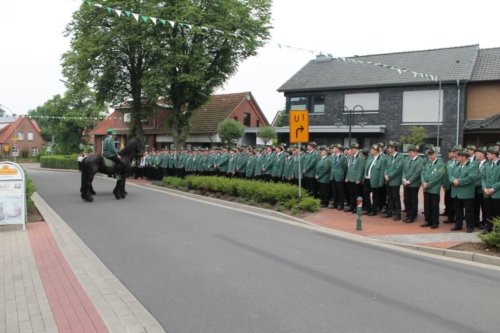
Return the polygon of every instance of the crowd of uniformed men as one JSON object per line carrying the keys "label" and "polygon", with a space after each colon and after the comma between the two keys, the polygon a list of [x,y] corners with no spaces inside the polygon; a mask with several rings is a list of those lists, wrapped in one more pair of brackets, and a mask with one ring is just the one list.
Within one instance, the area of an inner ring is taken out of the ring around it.
{"label": "crowd of uniformed men", "polygon": [[[254,148],[243,145],[237,148],[220,147],[173,150],[163,150],[147,154],[133,166],[133,178],[159,180],[167,176],[183,177],[188,174],[232,177],[278,182],[299,183],[315,197],[321,199],[322,207],[356,213],[357,197],[363,197],[363,214],[373,216],[380,212],[382,218],[391,218],[395,221],[402,220],[402,213],[406,212],[405,223],[413,223],[418,217],[419,189],[423,189],[425,219],[421,227],[439,228],[439,215],[448,217],[443,223],[455,223],[451,231],[462,230],[465,220],[466,232],[473,232],[474,228],[484,229],[483,233],[492,232],[492,217],[500,217],[500,165],[498,165],[500,141],[494,147],[477,148],[471,145],[464,148],[457,146],[449,149],[447,163],[443,162],[432,145],[426,145],[424,158],[419,156],[417,146],[411,145],[407,146],[408,156],[403,156],[398,142],[390,141],[386,147],[384,143],[373,144],[370,149],[360,148],[356,142],[346,149],[340,144],[318,146],[312,141],[305,147],[292,146],[287,149],[284,145],[259,147]],[[440,215],[439,205],[442,188],[445,196],[445,211]],[[403,185],[403,212],[400,194]]]}

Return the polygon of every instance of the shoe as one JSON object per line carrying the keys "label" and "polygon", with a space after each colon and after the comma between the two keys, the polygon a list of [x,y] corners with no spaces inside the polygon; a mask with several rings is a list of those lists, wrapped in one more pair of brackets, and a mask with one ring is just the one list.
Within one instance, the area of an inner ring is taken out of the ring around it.
{"label": "shoe", "polygon": [[412,223],[416,221],[412,218],[407,218],[402,222],[408,223]]}
{"label": "shoe", "polygon": [[372,213],[369,213],[365,211],[364,212],[363,210],[362,215],[368,215]]}
{"label": "shoe", "polygon": [[436,229],[440,226],[436,225],[433,225],[432,224],[431,229]]}
{"label": "shoe", "polygon": [[490,230],[483,230],[485,231],[481,232],[482,235],[486,235],[490,233],[492,231]]}
{"label": "shoe", "polygon": [[343,211],[344,209],[344,207],[343,206],[339,206],[337,209],[340,211]]}
{"label": "shoe", "polygon": [[393,220],[396,221],[397,221],[401,220],[401,216],[396,216],[396,218],[395,216]]}
{"label": "shoe", "polygon": [[371,212],[367,215],[370,216],[376,216],[377,214],[378,213]]}
{"label": "shoe", "polygon": [[387,210],[385,206],[381,209],[381,213],[386,213]]}
{"label": "shoe", "polygon": [[344,210],[346,212],[352,211],[353,210],[349,207],[351,206],[346,206]]}
{"label": "shoe", "polygon": [[442,222],[446,224],[452,223],[455,223],[455,221],[448,219]]}
{"label": "shoe", "polygon": [[426,222],[427,223],[425,223],[419,226],[422,227],[431,227],[432,225]]}
{"label": "shoe", "polygon": [[462,228],[454,227],[453,227],[449,230],[452,231],[457,231],[462,230]]}
{"label": "shoe", "polygon": [[357,214],[357,210],[353,210],[352,213],[353,214]]}
{"label": "shoe", "polygon": [[391,215],[386,215],[384,214],[379,217],[381,218],[390,218],[393,216]]}
{"label": "shoe", "polygon": [[484,222],[480,222],[478,226],[478,227],[480,230],[485,229],[485,223]]}
{"label": "shoe", "polygon": [[474,229],[468,229],[467,228],[466,233],[473,233],[474,231]]}
{"label": "shoe", "polygon": [[444,212],[440,214],[438,215],[440,216],[445,216],[449,215],[445,212]]}
{"label": "shoe", "polygon": [[333,209],[338,208],[334,206],[330,204],[330,206],[329,204],[327,208],[329,209]]}

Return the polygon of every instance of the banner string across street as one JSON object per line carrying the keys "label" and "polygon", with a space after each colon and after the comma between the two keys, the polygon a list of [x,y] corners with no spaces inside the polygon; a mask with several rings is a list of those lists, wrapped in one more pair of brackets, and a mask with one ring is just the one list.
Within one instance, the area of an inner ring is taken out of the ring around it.
{"label": "banner string across street", "polygon": [[[199,26],[177,21],[153,17],[139,13],[134,13],[129,11],[108,7],[98,3],[88,1],[84,1],[84,3],[91,7],[97,7],[108,11],[109,15],[115,13],[120,17],[130,18],[132,16],[139,24],[141,20],[145,23],[151,21],[155,26],[159,22],[166,27],[167,21],[173,30],[176,25],[182,28],[186,28],[196,33],[211,33],[221,34],[230,37],[256,41],[265,44],[273,44],[280,48],[288,48],[298,51],[311,53],[312,55],[319,54],[323,56],[323,53],[296,47],[279,43],[265,41],[258,39],[231,32],[226,32],[213,27]],[[397,71],[400,75],[403,73],[411,73],[415,78],[418,77],[437,82],[442,80],[436,75],[423,73],[382,63],[358,60],[346,57],[339,57],[335,56],[331,53],[324,54],[324,55],[333,60],[342,61],[346,63],[350,63],[362,65],[370,65]]]}

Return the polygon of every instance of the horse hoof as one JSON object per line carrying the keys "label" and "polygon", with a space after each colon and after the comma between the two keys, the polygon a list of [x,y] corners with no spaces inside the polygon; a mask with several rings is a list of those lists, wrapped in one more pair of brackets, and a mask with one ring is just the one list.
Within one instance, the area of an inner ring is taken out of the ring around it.
{"label": "horse hoof", "polygon": [[94,192],[91,192],[92,195],[96,195],[97,193],[93,191]]}

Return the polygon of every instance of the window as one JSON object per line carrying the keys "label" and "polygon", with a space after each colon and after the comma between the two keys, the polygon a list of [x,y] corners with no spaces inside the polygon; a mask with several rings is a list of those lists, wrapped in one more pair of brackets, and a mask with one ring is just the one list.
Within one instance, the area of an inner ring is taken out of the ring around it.
{"label": "window", "polygon": [[243,122],[244,126],[250,127],[251,125],[251,114],[249,113],[244,113],[244,120]]}
{"label": "window", "polygon": [[[355,106],[360,105],[364,111],[379,111],[379,93],[359,93],[355,94],[344,94],[344,105],[350,110],[354,109]],[[359,107],[354,111],[362,111]]]}
{"label": "window", "polygon": [[31,150],[31,154],[32,156],[36,156],[38,153],[38,149],[37,147],[33,147]]}
{"label": "window", "polygon": [[322,96],[314,96],[312,97],[313,103],[313,108],[312,108],[314,113],[324,113],[325,111],[325,97],[324,95]]}
{"label": "window", "polygon": [[33,140],[33,132],[28,132],[28,140],[31,141]]}
{"label": "window", "polygon": [[256,127],[260,127],[260,120],[256,120]]}
{"label": "window", "polygon": [[290,100],[290,110],[307,110],[307,97],[291,97]]}
{"label": "window", "polygon": [[237,121],[238,121],[238,117],[234,117],[234,120]]}
{"label": "window", "polygon": [[18,132],[18,137],[17,135],[18,139],[19,140],[24,140],[24,136],[23,132]]}
{"label": "window", "polygon": [[126,123],[130,123],[131,121],[131,114],[129,113],[125,113],[123,116],[124,122]]}
{"label": "window", "polygon": [[[403,91],[403,106],[402,123],[435,123],[442,122],[443,116],[443,98],[442,90],[440,94],[438,90],[428,90],[424,91]],[[440,97],[441,99],[441,103],[439,103]],[[439,121],[438,118],[438,113],[439,115]]]}

